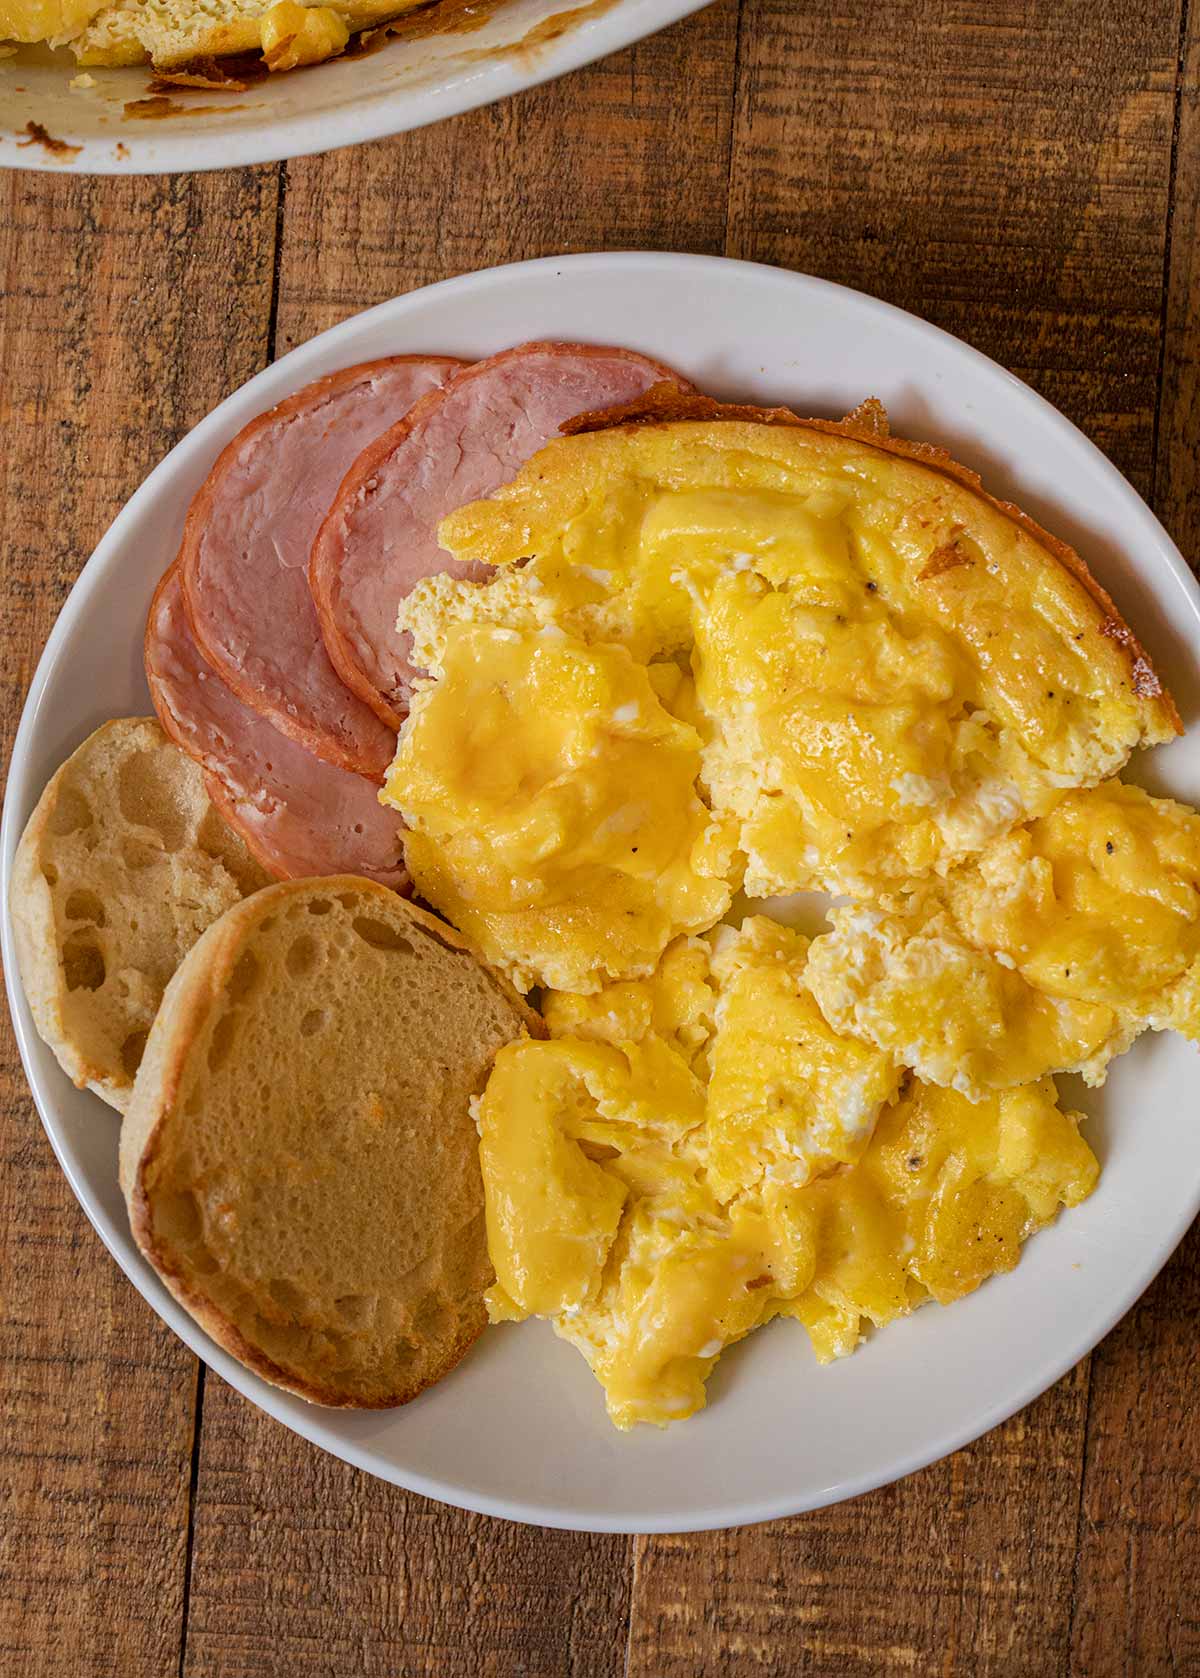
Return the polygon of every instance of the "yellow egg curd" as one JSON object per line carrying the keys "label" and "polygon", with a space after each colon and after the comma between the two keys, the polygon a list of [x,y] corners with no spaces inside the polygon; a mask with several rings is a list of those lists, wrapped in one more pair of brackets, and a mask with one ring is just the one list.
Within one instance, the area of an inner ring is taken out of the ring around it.
{"label": "yellow egg curd", "polygon": [[609,1416],[622,1429],[642,1420],[664,1425],[704,1406],[706,1377],[724,1348],[780,1313],[801,1319],[821,1361],[853,1351],[867,1323],[884,1324],[930,1298],[948,1303],[1017,1261],[1022,1240],[1092,1188],[1098,1168],[1071,1115],[1059,1111],[1051,1082],[977,1103],[913,1082],[898,1096],[900,1077],[884,1055],[829,1030],[805,983],[806,939],[759,917],[709,937],[677,939],[650,978],[611,984],[587,996],[549,995],[544,1009],[554,1040],[517,1042],[501,1050],[478,1110],[489,1245],[498,1280],[487,1301],[493,1321],[543,1316],[585,1356],[605,1391]]}
{"label": "yellow egg curd", "polygon": [[1108,1062],[1146,1028],[1177,1030],[1200,1039],[1200,816],[1183,806],[1113,780],[1097,788],[1064,794],[1048,815],[991,842],[977,858],[940,881],[882,905],[861,905],[833,912],[833,930],[814,941],[808,976],[824,1015],[837,1030],[856,1033],[928,1081],[974,1094],[1017,1085],[1056,1071],[1079,1071],[1092,1084],[1103,1082]]}
{"label": "yellow egg curd", "polygon": [[53,44],[73,36],[83,29],[106,4],[106,0],[0,0],[0,40],[25,43],[48,41]]}
{"label": "yellow egg curd", "polygon": [[611,977],[650,973],[673,936],[712,926],[730,903],[731,835],[705,808],[696,791],[701,742],[694,728],[670,713],[665,702],[683,681],[676,665],[647,670],[618,645],[586,645],[558,630],[516,630],[485,623],[452,624],[438,653],[439,678],[417,694],[382,796],[402,811],[410,827],[405,856],[416,887],[524,990],[535,984],[586,993]]}

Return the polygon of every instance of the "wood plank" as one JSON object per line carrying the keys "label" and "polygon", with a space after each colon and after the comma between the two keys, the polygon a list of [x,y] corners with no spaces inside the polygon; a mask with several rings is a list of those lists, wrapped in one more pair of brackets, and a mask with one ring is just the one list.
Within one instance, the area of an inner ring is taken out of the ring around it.
{"label": "wood plank", "polygon": [[[1194,1324],[1200,1316],[1200,1227],[1195,1227],[1146,1297],[1094,1354],[1081,1515],[1071,1672],[1082,1678],[1200,1671],[1200,1610],[1195,1582],[1200,1576],[1200,1420],[1196,1408],[1200,1367]],[[1161,389],[1155,450],[1153,505],[1194,570],[1200,561],[1200,497],[1196,462],[1200,441],[1200,254],[1200,20],[1190,7],[1179,102]]]}
{"label": "wood plank", "polygon": [[278,354],[364,307],[455,274],[543,255],[593,249],[660,248],[720,252],[724,238],[738,0],[720,1],[677,26],[581,72],[489,108],[411,135],[289,164],[279,290]]}
{"label": "wood plank", "polygon": [[787,0],[746,0],[731,183],[729,254],[801,268],[886,299],[936,322],[1010,367],[1081,425],[1141,488],[1149,487],[1179,11],[1178,0],[1145,7],[1132,0],[1072,1],[1038,8],[1022,0],[959,0],[935,8],[910,0],[889,8],[886,29],[870,0],[848,0],[837,8],[793,6]]}
{"label": "wood plank", "polygon": [[[262,364],[269,304],[276,181],[270,171],[188,179],[105,182],[6,172],[0,190],[0,270],[4,329],[0,337],[0,474],[0,594],[4,657],[0,662],[0,727],[5,765],[34,664],[67,590],[105,526],[162,453],[218,400]],[[196,1377],[196,1361],[139,1299],[86,1224],[37,1121],[6,1018],[0,1043],[0,1265],[5,1330],[0,1355],[0,1452],[0,1669],[11,1673],[159,1678],[178,1668]],[[97,1104],[97,1123],[116,1127],[116,1117]]]}
{"label": "wood plank", "polygon": [[1013,1678],[1058,1677],[1066,1667],[1066,1610],[1075,1548],[1079,1453],[1086,1403],[1086,1370],[1081,1367],[1022,1415],[971,1448],[891,1487],[815,1514],[730,1532],[637,1539],[628,1678],[693,1678],[698,1648],[720,1656],[722,1678],[776,1671],[822,1678],[869,1674],[1011,1674]]}
{"label": "wood plank", "polygon": [[1152,502],[1192,569],[1200,575],[1200,291],[1200,79],[1200,16],[1189,6],[1179,88],[1174,183],[1162,354],[1162,379],[1158,405]]}
{"label": "wood plank", "polygon": [[[229,1678],[280,1670],[329,1678],[512,1675],[613,1678],[624,1669],[630,1552],[623,1538],[581,1538],[468,1517],[389,1488],[325,1457],[263,1417],[210,1376],[206,1387],[185,1673]],[[566,249],[676,245],[718,252],[724,239],[737,6],[722,0],[693,19],[596,67],[503,104],[397,140],[289,164],[279,277],[277,339],[279,353],[367,305],[457,272]],[[686,106],[663,91],[689,88]]]}
{"label": "wood plank", "polygon": [[1069,1671],[1078,1678],[1125,1678],[1126,1674],[1200,1673],[1200,1421],[1196,1406],[1200,1367],[1195,1325],[1200,1317],[1200,1229],[1197,1225],[1145,1297],[1093,1354],[1085,1471],[1078,1538],[1077,1585]]}
{"label": "wood plank", "polygon": [[627,1606],[626,1539],[542,1531],[454,1511],[387,1485],[313,1448],[247,1403],[210,1372],[206,1381],[185,1678],[256,1678],[269,1673],[344,1678],[619,1678],[623,1668]]}
{"label": "wood plank", "polygon": [[[1151,482],[1178,20],[1174,3],[1147,11],[1126,0],[1035,9],[1018,0],[929,8],[910,0],[889,9],[886,31],[868,0],[848,0],[836,10],[748,0],[743,11],[727,252],[810,271],[883,297],[941,324],[1009,366],[1080,423],[1143,489]],[[726,1678],[772,1670],[812,1674],[931,1672],[1055,1678],[1067,1668],[1089,1378],[1086,1362],[1030,1409],[970,1449],[906,1482],[830,1511],[740,1533],[639,1541],[631,1626],[630,1678],[673,1678],[694,1671],[696,1648],[719,1649]],[[1169,1558],[1159,1554],[1159,1589],[1170,1590]]]}

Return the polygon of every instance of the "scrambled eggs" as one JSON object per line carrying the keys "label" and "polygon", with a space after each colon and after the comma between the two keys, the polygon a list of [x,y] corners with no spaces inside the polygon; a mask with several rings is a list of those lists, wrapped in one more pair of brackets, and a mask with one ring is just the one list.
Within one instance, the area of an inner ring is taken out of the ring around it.
{"label": "scrambled eggs", "polygon": [[[1142,1028],[1172,1025],[1200,1039],[1200,816],[1111,781],[1135,746],[1171,738],[1178,719],[1132,636],[1069,553],[940,463],[896,457],[865,438],[728,420],[620,428],[552,443],[505,490],[446,519],[440,540],[458,558],[492,563],[488,584],[429,578],[402,605],[398,620],[425,671],[382,796],[406,816],[415,885],[523,988],[541,987],[551,1039],[502,1049],[478,1109],[496,1320],[543,1315],[589,1359],[618,1426],[682,1418],[704,1404],[704,1381],[723,1348],[777,1315],[799,1318],[822,1361],[853,1351],[867,1324],[883,1325],[929,1299],[948,1303],[1017,1261],[1023,1239],[1091,1191],[1099,1169],[1047,1074],[1075,1068],[1094,1081]],[[762,917],[713,931],[739,889],[752,898],[808,889],[846,891],[856,899],[814,944]]]}
{"label": "scrambled eggs", "polygon": [[538,983],[575,991],[593,990],[607,977],[649,973],[675,934],[710,927],[730,906],[731,835],[696,795],[701,741],[695,729],[665,708],[682,679],[675,665],[646,669],[618,645],[586,645],[560,632],[525,634],[483,622],[451,626],[437,655],[439,678],[416,697],[382,796],[403,810],[411,831],[406,841],[406,863],[419,890],[525,990]]}
{"label": "scrambled eggs", "polygon": [[604,1388],[610,1417],[619,1426],[679,1419],[703,1406],[705,1380],[721,1350],[778,1314],[799,1318],[822,1362],[852,1352],[868,1323],[885,1324],[931,1298],[947,1303],[1016,1263],[1024,1237],[1091,1192],[1098,1169],[1071,1116],[1059,1110],[1050,1081],[979,1103],[914,1082],[895,1100],[900,1079],[887,1058],[828,1029],[805,983],[805,939],[768,921],[752,918],[739,930],[675,942],[649,980],[615,984],[587,998],[550,996],[545,1009],[554,1040],[511,1044],[502,1050],[478,1110],[489,1242],[498,1280],[487,1301],[494,1322],[540,1314],[583,1352]]}
{"label": "scrambled eggs", "polygon": [[855,1164],[866,1145],[881,1107],[897,1093],[899,1073],[880,1052],[830,1029],[816,1004],[805,978],[807,939],[763,917],[745,921],[739,936],[724,928],[713,936],[712,975],[719,994],[714,1013],[716,1032],[711,1046],[707,1122],[710,1180],[723,1201],[767,1181],[796,1188],[839,1166]]}
{"label": "scrambled eggs", "polygon": [[33,42],[48,40],[53,44],[77,34],[102,7],[104,0],[0,0],[0,41]]}
{"label": "scrambled eggs", "polygon": [[1062,789],[1096,782],[1119,769],[1134,746],[1173,736],[1174,713],[1149,670],[1130,657],[1127,633],[1049,545],[982,496],[945,475],[859,439],[798,427],[717,421],[621,428],[557,440],[535,456],[509,486],[443,521],[441,542],[457,559],[491,562],[500,572],[492,585],[428,581],[401,608],[399,623],[433,661],[451,623],[487,618],[526,638],[550,627],[586,645],[620,645],[643,666],[674,660],[691,678],[680,696],[701,736],[700,787],[715,817],[732,821],[752,898],[811,888],[868,892],[951,865],[1025,818],[1046,812]]}
{"label": "scrambled eggs", "polygon": [[855,1033],[932,1082],[974,1095],[1027,1082],[1054,1071],[1080,1071],[1090,1083],[1102,1083],[1108,1063],[1143,1030],[1172,1028],[1200,1041],[1200,814],[1113,780],[1091,790],[1066,793],[1048,815],[991,842],[973,862],[892,902],[833,911],[833,930],[814,941],[808,980],[827,1019],[839,1030]]}

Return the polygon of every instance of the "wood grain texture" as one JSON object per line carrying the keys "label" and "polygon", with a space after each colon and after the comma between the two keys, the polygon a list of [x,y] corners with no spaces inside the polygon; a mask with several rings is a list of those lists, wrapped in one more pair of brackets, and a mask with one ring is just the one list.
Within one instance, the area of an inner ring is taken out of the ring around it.
{"label": "wood grain texture", "polygon": [[628,1599],[625,1539],[539,1531],[446,1509],[356,1472],[284,1430],[210,1374],[206,1382],[202,1452],[197,1490],[190,1612],[183,1678],[253,1678],[276,1673],[306,1678],[564,1678],[621,1678]]}
{"label": "wood grain texture", "polygon": [[[5,765],[32,670],[66,591],[111,518],[166,449],[228,391],[258,369],[264,355],[276,178],[269,172],[157,182],[91,182],[5,172],[0,188],[0,436],[0,624],[0,727]],[[0,1048],[0,1392],[0,1672],[159,1678],[176,1670],[181,1634],[196,1361],[147,1308],[104,1252],[72,1195],[37,1120],[6,1018]],[[116,1115],[97,1105],[96,1122],[113,1130],[115,1167]]]}
{"label": "wood grain texture", "polygon": [[866,1674],[1011,1675],[1016,1678],[1057,1678],[1066,1671],[1087,1378],[1082,1366],[1034,1405],[977,1444],[892,1487],[825,1511],[730,1533],[638,1540],[628,1678],[691,1678],[696,1648],[712,1651],[712,1671],[729,1678],[778,1670],[821,1678]]}
{"label": "wood grain texture", "polygon": [[1174,153],[1172,208],[1167,268],[1167,290],[1163,300],[1162,373],[1157,419],[1152,502],[1193,570],[1200,574],[1200,288],[1200,7],[1189,3],[1186,34],[1179,62],[1180,79]]}
{"label": "wood grain texture", "polygon": [[1093,1354],[1086,1460],[1082,1487],[1070,1672],[1080,1678],[1123,1678],[1127,1674],[1189,1674],[1200,1672],[1200,1418],[1197,1408],[1200,1372],[1196,1325],[1200,1317],[1200,1227],[1195,1227],[1148,1294]]}
{"label": "wood grain texture", "polygon": [[788,0],[745,0],[727,253],[801,268],[890,300],[958,334],[1029,381],[1086,430],[1143,489],[1148,486],[1156,382],[1179,22],[1178,0],[1144,6],[1135,0],[1069,0],[1048,8],[1017,0],[962,0],[935,6],[908,0],[889,6],[886,30],[870,0],[849,0],[839,7],[791,5]]}

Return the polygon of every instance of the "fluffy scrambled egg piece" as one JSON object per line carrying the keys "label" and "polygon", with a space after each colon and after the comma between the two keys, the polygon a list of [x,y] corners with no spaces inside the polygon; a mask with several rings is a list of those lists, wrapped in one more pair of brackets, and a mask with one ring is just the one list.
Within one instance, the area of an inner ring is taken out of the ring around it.
{"label": "fluffy scrambled egg piece", "polygon": [[744,922],[739,934],[723,928],[713,935],[712,976],[719,995],[714,1014],[716,1030],[710,1049],[707,1121],[710,1181],[719,1198],[727,1200],[766,1181],[797,1188],[835,1167],[854,1164],[867,1144],[879,1111],[896,1093],[900,1074],[879,1051],[828,1027],[805,978],[808,940],[762,916]]}
{"label": "fluffy scrambled egg piece", "polygon": [[409,826],[405,856],[416,887],[524,990],[536,984],[582,993],[611,978],[650,973],[674,936],[711,927],[729,908],[732,836],[708,811],[697,794],[700,736],[663,704],[682,680],[675,665],[649,671],[619,645],[586,645],[561,631],[524,631],[478,622],[451,625],[437,652],[438,678],[416,695],[381,797],[402,811]]}
{"label": "fluffy scrambled egg piece", "polygon": [[1100,1175],[1097,1159],[1079,1133],[1080,1116],[1060,1109],[1051,1079],[1016,1090],[999,1092],[973,1104],[955,1092],[913,1081],[898,1101],[885,1112],[860,1163],[848,1173],[820,1178],[804,1194],[804,1210],[814,1250],[813,1277],[805,1291],[782,1308],[804,1324],[821,1363],[851,1353],[860,1342],[865,1324],[881,1327],[929,1300],[948,1305],[1019,1262],[1022,1242],[1054,1219],[1060,1206],[1076,1206],[1092,1192]]}
{"label": "fluffy scrambled egg piece", "polygon": [[710,981],[711,947],[708,940],[683,936],[668,946],[655,970],[643,980],[607,983],[602,990],[589,996],[548,990],[542,997],[542,1012],[553,1037],[617,1043],[628,1041],[640,1042],[652,1034],[663,1041],[706,1082],[708,1074],[708,1047],[714,1031],[715,992]]}
{"label": "fluffy scrambled egg piece", "polygon": [[949,857],[966,854],[1024,812],[1044,807],[1054,795],[1052,779],[972,699],[976,683],[948,637],[937,626],[904,627],[860,586],[861,600],[813,601],[745,574],[715,582],[696,621],[697,702],[717,721],[705,759],[705,783],[714,805],[735,815],[747,861],[745,890],[758,898],[802,888],[848,889],[880,878],[921,876]]}
{"label": "fluffy scrambled egg piece", "polygon": [[883,905],[859,905],[832,913],[833,930],[814,941],[808,977],[825,1017],[837,1030],[856,1033],[928,1081],[973,1095],[1030,1081],[1056,1071],[1080,1071],[1089,1083],[1102,1083],[1108,1063],[1143,1030],[1172,1028],[1200,1040],[1200,814],[1114,780],[1092,790],[1067,792],[1047,815],[994,841],[973,861],[939,881]]}
{"label": "fluffy scrambled egg piece", "polygon": [[620,645],[647,668],[671,659],[691,674],[687,698],[702,742],[699,786],[715,816],[732,822],[752,898],[814,888],[868,893],[951,866],[1024,819],[1048,812],[1063,789],[1097,782],[1119,769],[1134,746],[1174,735],[1174,712],[1123,626],[1047,538],[950,475],[860,438],[804,427],[723,421],[627,427],[561,439],[538,453],[510,485],[444,520],[439,539],[454,556],[500,568],[491,586],[437,580],[421,585],[399,615],[418,652],[452,623],[475,617],[521,629],[552,626],[589,645]]}
{"label": "fluffy scrambled egg piece", "polygon": [[704,1406],[704,1382],[723,1349],[778,1314],[799,1318],[822,1362],[854,1350],[867,1324],[882,1325],[931,1298],[947,1303],[1017,1262],[1021,1241],[1093,1188],[1098,1168],[1071,1115],[1059,1110],[1050,1081],[973,1105],[956,1094],[913,1083],[896,1099],[900,1079],[884,1055],[829,1030],[805,984],[806,939],[762,918],[705,938],[680,938],[648,979],[612,984],[588,996],[548,996],[544,1009],[554,1040],[514,1042],[501,1050],[478,1110],[490,1253],[498,1279],[487,1301],[493,1322],[541,1315],[584,1354],[605,1391],[610,1418],[620,1427],[677,1420]]}

